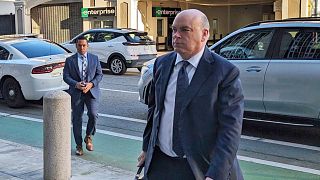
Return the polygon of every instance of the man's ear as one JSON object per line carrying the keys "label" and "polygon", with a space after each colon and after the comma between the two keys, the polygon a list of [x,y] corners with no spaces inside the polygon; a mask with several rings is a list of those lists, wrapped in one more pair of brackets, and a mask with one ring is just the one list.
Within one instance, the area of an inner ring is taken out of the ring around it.
{"label": "man's ear", "polygon": [[202,40],[201,38],[202,42],[203,42],[208,40],[209,38],[209,30],[207,29],[203,29],[202,34]]}

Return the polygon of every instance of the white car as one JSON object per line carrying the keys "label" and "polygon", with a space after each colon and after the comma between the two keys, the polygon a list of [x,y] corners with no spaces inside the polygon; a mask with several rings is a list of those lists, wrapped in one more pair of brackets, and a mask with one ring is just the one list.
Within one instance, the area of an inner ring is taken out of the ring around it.
{"label": "white car", "polygon": [[0,92],[9,107],[23,107],[26,100],[39,100],[48,92],[54,90],[65,90],[69,87],[64,82],[62,76],[65,59],[71,55],[65,48],[57,44],[44,39],[32,38],[9,38],[7,37],[2,40],[0,36]]}
{"label": "white car", "polygon": [[128,68],[138,68],[140,71],[143,63],[156,57],[157,53],[155,42],[151,40],[148,36],[146,32],[139,31],[130,29],[91,29],[80,34],[75,37],[71,40],[67,42],[60,44],[74,53],[77,52],[75,44],[77,37],[84,36],[88,41],[89,45],[88,52],[92,53],[98,56],[102,67],[110,69],[113,74],[118,75],[124,74]]}
{"label": "white car", "polygon": [[[279,124],[295,126],[316,127],[320,127],[320,97],[319,93],[320,87],[320,20],[317,18],[302,18],[300,19],[291,19],[261,22],[257,22],[242,28],[231,33],[210,47],[209,49],[224,57],[239,68],[240,72],[240,78],[243,88],[245,104],[245,120],[256,121],[268,123],[273,122]],[[150,84],[152,79],[153,61],[146,63],[142,71],[139,83],[139,93],[141,102],[148,104]]]}

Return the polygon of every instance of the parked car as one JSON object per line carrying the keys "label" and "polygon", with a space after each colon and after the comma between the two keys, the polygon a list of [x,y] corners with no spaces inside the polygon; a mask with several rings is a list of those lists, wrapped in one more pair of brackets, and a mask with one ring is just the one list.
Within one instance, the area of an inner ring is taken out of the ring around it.
{"label": "parked car", "polygon": [[88,39],[89,46],[88,51],[98,56],[101,63],[102,67],[110,69],[113,74],[118,75],[124,74],[128,68],[138,68],[140,71],[143,63],[151,59],[155,58],[157,53],[156,48],[155,42],[148,37],[147,32],[143,32],[135,30],[127,29],[91,29],[80,34],[71,40],[62,44],[65,47],[74,53],[77,52],[75,45],[76,40],[79,36],[83,36]]}
{"label": "parked car", "polygon": [[65,84],[62,78],[63,69],[65,60],[70,54],[67,50],[58,44],[55,43],[48,40],[33,38],[8,36],[0,37],[0,92],[9,107],[21,107],[25,105],[26,100],[40,100],[44,95],[46,93],[53,90],[64,90],[68,88],[67,84]]}
{"label": "parked car", "polygon": [[[293,125],[305,126],[320,125],[319,117],[320,111],[320,43],[320,19],[312,18],[305,18],[303,19],[292,19],[277,21],[257,22],[242,28],[230,34],[210,47],[209,49],[221,55],[237,66],[240,70],[240,77],[244,91],[245,103],[245,116],[247,120],[269,121],[276,114],[277,120],[281,119],[281,123]],[[140,101],[147,104],[148,94],[151,78],[146,76],[152,76],[152,65],[148,64],[142,72],[139,84]]]}

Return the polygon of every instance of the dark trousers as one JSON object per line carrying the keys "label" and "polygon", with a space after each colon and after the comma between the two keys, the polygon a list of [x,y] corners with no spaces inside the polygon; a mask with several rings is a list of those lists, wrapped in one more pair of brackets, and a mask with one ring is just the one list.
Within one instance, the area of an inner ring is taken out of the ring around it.
{"label": "dark trousers", "polygon": [[154,153],[149,170],[148,169],[147,178],[149,180],[195,180],[194,176],[186,158],[171,157],[162,152],[159,147],[156,146]]}
{"label": "dark trousers", "polygon": [[85,94],[81,93],[81,97],[80,95],[79,98],[71,98],[72,112],[72,116],[73,132],[76,144],[78,145],[82,145],[82,140],[83,142],[82,135],[82,124],[83,118],[82,118],[84,111],[84,105],[86,105],[87,109],[88,121],[86,131],[86,135],[94,135],[96,130],[96,123],[98,116],[98,109],[99,103],[97,99],[94,99],[89,90],[89,92]]}

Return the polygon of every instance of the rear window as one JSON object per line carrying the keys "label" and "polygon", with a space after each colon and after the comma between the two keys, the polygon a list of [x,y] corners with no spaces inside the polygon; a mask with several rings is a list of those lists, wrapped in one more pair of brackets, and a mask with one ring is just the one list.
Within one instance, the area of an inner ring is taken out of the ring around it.
{"label": "rear window", "polygon": [[31,58],[39,57],[44,56],[49,56],[51,55],[64,54],[68,52],[58,45],[54,43],[40,40],[36,40],[32,41],[20,42],[11,45],[18,50],[26,56],[26,57]]}
{"label": "rear window", "polygon": [[132,33],[127,33],[126,36],[128,41],[131,42],[135,43],[139,43],[154,42],[149,38],[151,37],[148,37],[147,33],[142,33],[134,32]]}

